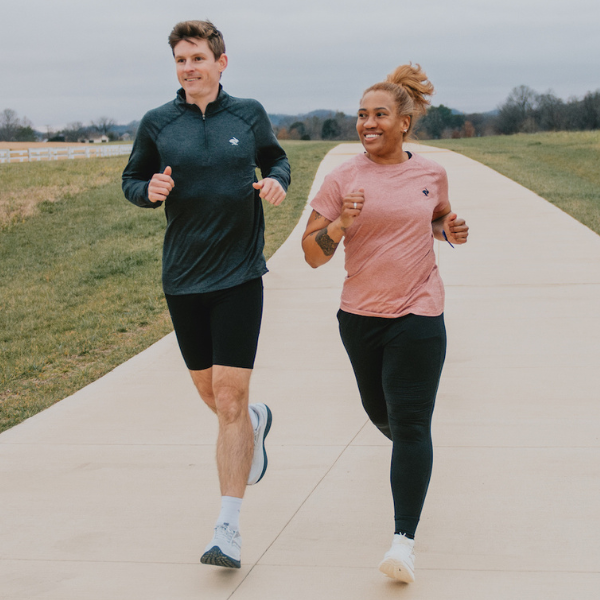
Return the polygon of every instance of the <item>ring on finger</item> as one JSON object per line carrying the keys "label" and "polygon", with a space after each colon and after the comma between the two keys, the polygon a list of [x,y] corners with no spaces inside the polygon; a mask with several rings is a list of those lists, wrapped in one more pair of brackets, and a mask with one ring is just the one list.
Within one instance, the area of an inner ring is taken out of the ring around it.
{"label": "ring on finger", "polygon": [[357,207],[357,203],[355,201],[354,203],[354,209],[358,208]]}

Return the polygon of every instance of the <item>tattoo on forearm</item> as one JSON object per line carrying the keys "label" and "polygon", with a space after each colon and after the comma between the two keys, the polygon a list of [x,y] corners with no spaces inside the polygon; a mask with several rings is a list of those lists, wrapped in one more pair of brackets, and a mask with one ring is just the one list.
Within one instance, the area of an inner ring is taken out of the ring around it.
{"label": "tattoo on forearm", "polygon": [[336,249],[340,242],[334,242],[329,236],[327,232],[327,228],[323,228],[325,229],[320,230],[315,237],[315,241],[322,250],[325,256],[329,256],[333,255]]}

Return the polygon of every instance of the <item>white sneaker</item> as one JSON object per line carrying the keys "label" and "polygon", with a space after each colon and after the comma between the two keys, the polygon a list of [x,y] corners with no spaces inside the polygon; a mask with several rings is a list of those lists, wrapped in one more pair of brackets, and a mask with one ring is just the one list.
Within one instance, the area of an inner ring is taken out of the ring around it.
{"label": "white sneaker", "polygon": [[215,527],[213,539],[206,548],[204,553],[201,558],[201,563],[230,568],[241,568],[241,537],[239,531],[232,529],[226,523]]}
{"label": "white sneaker", "polygon": [[408,538],[403,535],[395,534],[391,548],[384,556],[383,560],[379,566],[379,570],[389,577],[405,583],[414,582],[415,578],[414,573],[414,563],[415,559],[414,550],[414,540]]}
{"label": "white sneaker", "polygon": [[249,404],[249,408],[254,411],[257,416],[258,424],[254,432],[254,451],[252,463],[247,483],[247,485],[252,485],[258,483],[262,478],[266,471],[268,462],[265,448],[264,441],[270,430],[272,421],[272,414],[268,406],[262,403]]}

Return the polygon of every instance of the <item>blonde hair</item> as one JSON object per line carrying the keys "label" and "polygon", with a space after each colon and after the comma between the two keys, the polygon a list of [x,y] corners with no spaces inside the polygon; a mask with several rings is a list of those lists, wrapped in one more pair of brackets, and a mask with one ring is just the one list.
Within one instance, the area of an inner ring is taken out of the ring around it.
{"label": "blonde hair", "polygon": [[368,93],[374,91],[386,91],[392,96],[399,116],[410,116],[410,124],[407,132],[404,137],[410,137],[418,119],[425,114],[430,102],[429,98],[434,92],[434,88],[419,64],[414,65],[410,63],[398,67],[388,76],[384,82],[377,83],[365,90],[363,97]]}

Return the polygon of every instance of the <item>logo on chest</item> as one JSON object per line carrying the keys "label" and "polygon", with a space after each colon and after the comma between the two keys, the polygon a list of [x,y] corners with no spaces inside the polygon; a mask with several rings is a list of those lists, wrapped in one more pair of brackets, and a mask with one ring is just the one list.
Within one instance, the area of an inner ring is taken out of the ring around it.
{"label": "logo on chest", "polygon": [[236,137],[232,137],[228,142],[234,146],[238,146],[239,142],[239,141]]}

